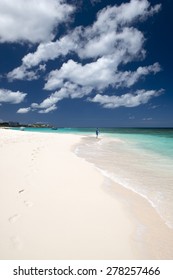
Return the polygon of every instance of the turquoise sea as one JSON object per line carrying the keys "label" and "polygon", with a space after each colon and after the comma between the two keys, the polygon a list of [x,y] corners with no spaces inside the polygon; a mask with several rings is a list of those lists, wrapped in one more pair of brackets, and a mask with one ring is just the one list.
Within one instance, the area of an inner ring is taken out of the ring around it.
{"label": "turquoise sea", "polygon": [[105,176],[142,196],[149,201],[152,206],[154,207],[161,217],[170,228],[173,228],[173,146],[173,129],[169,128],[100,128],[99,138],[96,140],[95,133],[95,128],[62,128],[57,130],[47,129],[32,129],[28,128],[24,130],[52,133],[69,133],[83,135],[82,140],[75,149],[75,153],[79,156],[94,164],[102,173]]}

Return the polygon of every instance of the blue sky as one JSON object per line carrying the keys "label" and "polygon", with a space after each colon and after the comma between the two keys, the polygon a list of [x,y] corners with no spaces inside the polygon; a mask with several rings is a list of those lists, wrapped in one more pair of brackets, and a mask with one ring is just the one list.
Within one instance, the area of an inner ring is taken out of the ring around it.
{"label": "blue sky", "polygon": [[63,127],[92,127],[173,127],[173,94],[172,77],[173,73],[172,60],[173,41],[172,36],[173,19],[172,15],[173,5],[172,0],[131,0],[127,1],[114,0],[68,0],[0,0],[0,121],[18,121],[22,123],[44,122]]}

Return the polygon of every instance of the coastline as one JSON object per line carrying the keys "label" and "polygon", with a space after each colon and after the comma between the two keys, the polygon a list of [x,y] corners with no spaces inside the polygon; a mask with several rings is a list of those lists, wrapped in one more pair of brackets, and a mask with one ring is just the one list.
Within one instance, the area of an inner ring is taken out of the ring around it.
{"label": "coastline", "polygon": [[173,260],[173,254],[172,250],[173,244],[173,230],[167,226],[165,222],[158,213],[145,198],[136,193],[131,190],[127,189],[119,184],[118,183],[114,183],[111,179],[107,179],[107,187],[105,184],[103,188],[105,192],[123,203],[125,211],[129,212],[130,219],[135,224],[134,231],[132,235],[132,239],[137,249],[138,253],[138,259],[143,260],[147,259],[154,260]]}
{"label": "coastline", "polygon": [[[2,185],[0,191],[1,202],[0,211],[0,224],[1,228],[0,241],[0,259],[94,259],[102,260],[111,259],[168,259],[172,257],[167,254],[168,246],[161,246],[156,242],[163,241],[168,236],[164,224],[152,208],[136,194],[126,190],[121,186],[112,182],[101,175],[94,165],[76,156],[73,151],[75,146],[80,142],[81,136],[70,134],[49,134],[7,130],[1,130],[0,147],[1,160],[0,165]],[[142,226],[146,229],[138,239],[136,233]],[[149,222],[146,217],[150,217]]]}
{"label": "coastline", "polygon": [[[145,196],[139,192],[130,188],[125,185],[121,184],[119,178],[116,182],[116,176],[114,176],[108,171],[107,173],[106,169],[102,169],[98,163],[101,157],[99,156],[98,158],[94,155],[92,160],[92,156],[86,156],[86,160],[93,164],[98,171],[105,177],[105,184],[101,187],[107,194],[122,202],[125,209],[125,211],[129,212],[130,218],[135,225],[135,229],[132,238],[138,251],[139,259],[173,260],[173,253],[171,248],[173,247],[173,228],[168,225],[167,223],[156,209],[152,202]],[[87,137],[87,141],[94,142],[94,138],[92,137]],[[84,147],[84,145],[88,145],[85,139],[83,138],[82,150]],[[81,153],[77,151],[78,156],[85,157],[85,153]],[[120,143],[125,143],[121,141],[123,140],[116,138],[118,139],[113,140]],[[104,141],[109,141],[105,135]],[[103,151],[99,150],[100,155]],[[93,148],[91,154],[94,153]],[[98,139],[101,140],[103,141],[103,139]],[[81,150],[81,144],[80,147]]]}

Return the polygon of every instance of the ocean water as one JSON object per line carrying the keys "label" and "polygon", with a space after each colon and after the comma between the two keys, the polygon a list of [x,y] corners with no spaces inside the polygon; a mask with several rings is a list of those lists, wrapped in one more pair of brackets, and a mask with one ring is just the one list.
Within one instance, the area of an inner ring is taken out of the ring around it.
{"label": "ocean water", "polygon": [[145,129],[141,128],[136,129],[132,128],[100,128],[99,138],[96,140],[95,133],[95,128],[61,128],[57,130],[47,129],[39,129],[27,128],[26,131],[31,131],[51,133],[69,133],[82,135],[82,141],[75,147],[75,153],[79,156],[94,164],[100,171],[105,176],[115,182],[120,184],[125,188],[127,188],[137,193],[149,201],[153,208],[154,207],[168,227],[173,228],[173,129],[153,129],[149,128]]}

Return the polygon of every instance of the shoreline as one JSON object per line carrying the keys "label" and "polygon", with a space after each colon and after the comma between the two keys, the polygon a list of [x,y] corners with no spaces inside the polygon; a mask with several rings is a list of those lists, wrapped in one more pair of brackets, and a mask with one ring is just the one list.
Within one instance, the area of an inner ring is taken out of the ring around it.
{"label": "shoreline", "polygon": [[119,199],[124,205],[125,211],[129,212],[129,215],[133,222],[136,226],[133,233],[132,238],[137,247],[140,258],[138,259],[163,260],[172,260],[173,258],[172,245],[173,247],[173,230],[166,225],[165,221],[161,218],[159,214],[154,207],[150,204],[148,200],[143,197],[139,194],[129,189],[127,189],[123,186],[117,183],[115,183],[110,179],[106,178],[108,189],[104,185],[104,190],[107,194],[115,197]]}
{"label": "shoreline", "polygon": [[[104,170],[97,166],[97,164],[91,161],[85,160],[89,162],[104,176],[106,183],[102,187],[105,192],[109,195],[113,196],[117,199],[118,198],[123,204],[126,212],[129,212],[130,217],[136,225],[133,235],[133,240],[136,244],[139,254],[142,258],[139,259],[153,259],[169,260],[173,259],[173,253],[171,249],[173,246],[173,228],[169,226],[163,218],[159,213],[151,201],[146,197],[142,194],[117,182],[109,176],[107,174]],[[117,139],[115,140],[119,142],[123,140]],[[79,157],[84,158],[80,154]]]}
{"label": "shoreline", "polygon": [[[139,197],[132,197],[131,191],[124,190],[122,186],[111,182],[100,174],[92,164],[79,157],[73,152],[73,148],[80,142],[81,135],[31,133],[20,131],[2,130],[0,142],[0,152],[3,160],[0,165],[2,185],[1,198],[0,222],[2,231],[0,235],[0,259],[98,259],[102,260],[111,259],[159,259],[156,255],[157,243],[151,249],[150,245],[158,240],[154,231],[153,221],[157,224],[164,238],[167,234],[155,213],[152,214],[151,224],[146,219],[144,213],[151,214],[150,206],[142,207]],[[146,225],[147,233],[142,240],[136,238],[136,231],[141,225]],[[167,252],[161,251],[161,259],[168,259]],[[143,211],[133,211],[138,206]]]}

